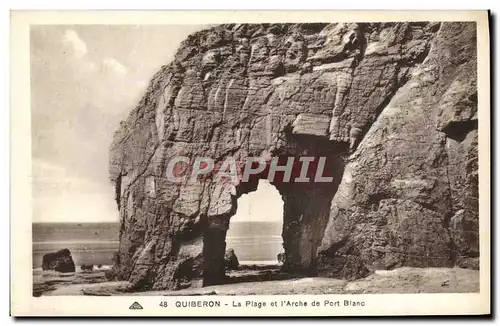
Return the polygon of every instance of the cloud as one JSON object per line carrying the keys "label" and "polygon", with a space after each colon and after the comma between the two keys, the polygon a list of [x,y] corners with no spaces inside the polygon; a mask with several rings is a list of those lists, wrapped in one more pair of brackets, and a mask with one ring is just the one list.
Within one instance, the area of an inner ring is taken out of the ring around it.
{"label": "cloud", "polygon": [[86,43],[80,38],[77,32],[71,29],[67,29],[64,34],[63,37],[63,43],[68,45],[71,46],[73,53],[74,56],[78,58],[82,58],[86,55],[88,51]]}
{"label": "cloud", "polygon": [[128,70],[126,66],[125,66],[117,60],[113,58],[106,58],[103,60],[103,64],[104,70],[105,72],[110,70],[111,71],[120,76],[125,76],[128,72]]}
{"label": "cloud", "polygon": [[39,158],[34,157],[32,161],[33,167],[33,220],[36,222],[69,222],[73,221],[82,222],[91,222],[114,221],[118,221],[118,212],[113,197],[113,193],[110,184],[94,182],[63,166],[57,163]]}
{"label": "cloud", "polygon": [[66,169],[59,165],[40,158],[33,157],[32,161],[34,176],[34,181],[41,181],[47,177],[52,178],[58,176],[62,176],[66,175]]}
{"label": "cloud", "polygon": [[59,164],[38,158],[33,158],[32,162],[33,168],[33,183],[35,190],[42,186],[46,190],[61,190],[75,188],[90,191],[96,187],[91,181],[86,178],[73,173],[73,176],[66,168]]}

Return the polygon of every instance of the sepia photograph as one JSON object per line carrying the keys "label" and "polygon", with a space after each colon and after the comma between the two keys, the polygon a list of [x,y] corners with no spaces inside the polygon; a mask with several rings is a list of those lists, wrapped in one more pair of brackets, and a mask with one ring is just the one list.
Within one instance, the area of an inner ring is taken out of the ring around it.
{"label": "sepia photograph", "polygon": [[23,273],[29,273],[30,301],[128,298],[123,312],[148,310],[143,297],[160,297],[155,306],[190,314],[189,309],[214,308],[231,310],[273,308],[272,297],[276,298],[275,308],[313,308],[316,301],[325,309],[365,309],[369,303],[363,295],[475,294],[484,298],[484,285],[489,284],[489,209],[480,212],[480,201],[489,206],[489,185],[480,183],[480,166],[489,170],[489,152],[482,162],[479,157],[489,150],[489,90],[478,86],[480,78],[489,80],[488,53],[478,49],[478,38],[487,39],[487,12],[477,12],[469,18],[425,19],[425,14],[412,19],[383,19],[365,14],[363,19],[319,19],[305,13],[299,21],[236,19],[234,23],[216,23],[209,20],[169,23],[95,23],[45,22],[26,25],[27,90],[29,133],[26,147],[30,157],[30,215],[16,222],[27,232],[12,232],[25,253]]}

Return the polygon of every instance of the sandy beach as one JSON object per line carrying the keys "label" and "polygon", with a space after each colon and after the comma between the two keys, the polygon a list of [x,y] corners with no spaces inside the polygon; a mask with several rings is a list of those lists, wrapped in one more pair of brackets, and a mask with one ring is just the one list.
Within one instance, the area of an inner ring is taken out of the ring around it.
{"label": "sandy beach", "polygon": [[365,278],[353,281],[339,279],[319,277],[304,277],[300,278],[280,273],[278,266],[243,266],[237,271],[228,272],[227,284],[205,287],[201,287],[201,280],[194,280],[191,287],[177,291],[163,291],[127,292],[128,282],[105,281],[104,269],[85,273],[72,273],[72,275],[64,275],[52,272],[40,275],[35,279],[33,292],[34,296],[49,295],[89,295],[100,296],[123,295],[179,296],[218,295],[272,295],[281,294],[285,295],[294,294],[359,294],[382,293],[471,293],[479,291],[479,271],[475,270],[456,268],[415,268],[405,267],[387,271],[377,271],[373,274]]}

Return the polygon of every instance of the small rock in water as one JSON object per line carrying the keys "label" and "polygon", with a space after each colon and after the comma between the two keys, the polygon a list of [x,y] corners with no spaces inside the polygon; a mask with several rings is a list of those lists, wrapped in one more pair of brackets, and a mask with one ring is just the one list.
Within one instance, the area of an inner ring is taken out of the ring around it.
{"label": "small rock in water", "polygon": [[85,265],[87,264],[82,264],[81,266],[81,270],[84,271],[92,271],[94,267],[95,266],[91,264]]}

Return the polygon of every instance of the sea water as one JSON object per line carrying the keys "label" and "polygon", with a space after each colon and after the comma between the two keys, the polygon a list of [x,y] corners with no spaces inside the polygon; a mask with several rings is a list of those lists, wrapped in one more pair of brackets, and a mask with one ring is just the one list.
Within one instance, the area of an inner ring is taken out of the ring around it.
{"label": "sea water", "polygon": [[[33,223],[33,268],[37,269],[41,268],[43,255],[47,253],[56,251],[66,248],[70,250],[74,261],[77,267],[83,264],[88,264],[108,266],[112,264],[112,254],[118,250],[119,242],[119,223]],[[277,264],[277,255],[283,251],[281,233],[283,225],[279,222],[247,222],[233,221],[230,225],[226,238],[226,248],[233,248],[241,264]]]}

